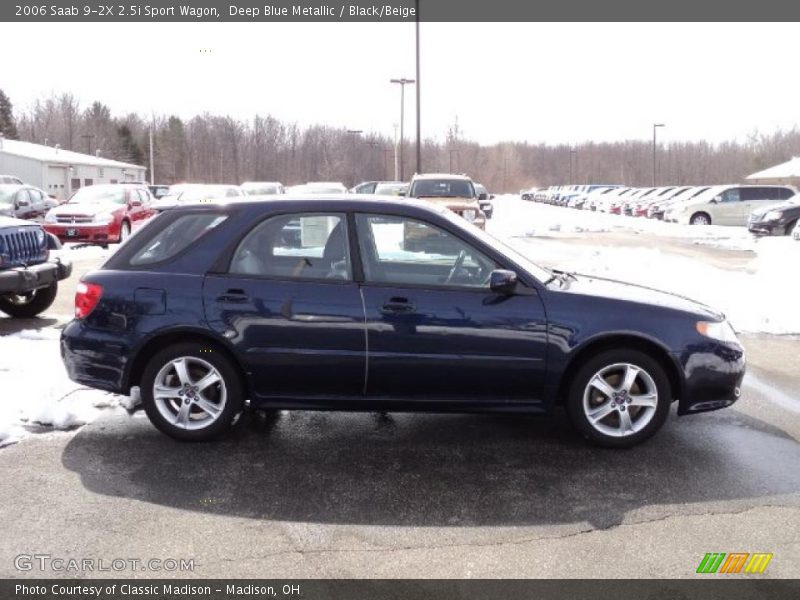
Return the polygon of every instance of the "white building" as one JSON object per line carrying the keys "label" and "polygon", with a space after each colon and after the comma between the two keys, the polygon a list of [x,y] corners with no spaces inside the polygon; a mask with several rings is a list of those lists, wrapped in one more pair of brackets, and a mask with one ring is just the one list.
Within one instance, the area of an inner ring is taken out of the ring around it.
{"label": "white building", "polygon": [[786,162],[752,174],[746,177],[747,183],[758,184],[787,184],[800,186],[800,157],[795,157]]}
{"label": "white building", "polygon": [[65,150],[55,147],[0,138],[0,174],[16,176],[26,183],[40,188],[50,195],[60,199],[66,199],[81,187],[103,183],[119,183],[129,181],[145,181],[145,167],[85,154]]}

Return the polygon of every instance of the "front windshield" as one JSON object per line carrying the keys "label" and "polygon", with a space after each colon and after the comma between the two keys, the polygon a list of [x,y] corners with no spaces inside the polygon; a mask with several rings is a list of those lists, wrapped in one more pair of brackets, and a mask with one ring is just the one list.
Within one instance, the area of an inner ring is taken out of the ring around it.
{"label": "front windshield", "polygon": [[475,192],[471,182],[463,179],[424,179],[413,182],[410,193],[411,197],[419,198],[424,197],[456,197],[471,198],[475,197]]}
{"label": "front windshield", "polygon": [[534,277],[542,283],[548,282],[553,276],[553,272],[535,263],[513,247],[501,240],[469,224],[462,218],[450,211],[443,211],[441,214],[461,229],[467,231],[472,235],[477,237],[487,244],[497,249],[528,272]]}
{"label": "front windshield", "polygon": [[[184,189],[177,197],[181,203],[186,203],[204,201],[212,199],[220,199],[225,197],[225,189],[214,186],[200,186]],[[165,196],[164,199],[168,198],[170,196]]]}
{"label": "front windshield", "polygon": [[82,188],[75,193],[69,201],[70,204],[81,203],[106,203],[125,204],[125,191],[122,187],[90,186]]}
{"label": "front windshield", "polygon": [[407,187],[407,184],[379,184],[376,186],[375,193],[377,195],[385,194],[392,195],[399,195],[405,191]]}

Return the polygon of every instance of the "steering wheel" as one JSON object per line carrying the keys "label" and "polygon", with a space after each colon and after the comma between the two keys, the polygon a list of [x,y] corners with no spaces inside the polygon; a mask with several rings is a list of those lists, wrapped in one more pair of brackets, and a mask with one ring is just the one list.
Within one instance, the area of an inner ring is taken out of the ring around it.
{"label": "steering wheel", "polygon": [[462,249],[459,253],[455,261],[453,266],[444,282],[445,284],[449,284],[453,279],[456,275],[462,266],[466,258],[467,254],[466,250]]}

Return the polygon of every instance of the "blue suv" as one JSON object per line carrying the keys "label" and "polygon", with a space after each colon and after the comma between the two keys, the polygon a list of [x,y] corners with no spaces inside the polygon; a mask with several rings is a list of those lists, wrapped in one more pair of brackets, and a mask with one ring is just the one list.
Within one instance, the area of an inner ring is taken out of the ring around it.
{"label": "blue suv", "polygon": [[180,440],[206,440],[223,434],[246,407],[280,409],[546,413],[563,403],[577,429],[588,439],[605,446],[626,447],[647,439],[661,427],[674,400],[680,415],[728,407],[737,399],[745,367],[743,350],[723,315],[686,298],[629,284],[544,269],[446,209],[414,200],[365,199],[364,195],[195,205],[165,211],[129,240],[101,269],[84,275],[76,295],[76,317],[63,331],[60,349],[70,377],[81,384],[121,394],[139,394],[146,413],[159,430]]}

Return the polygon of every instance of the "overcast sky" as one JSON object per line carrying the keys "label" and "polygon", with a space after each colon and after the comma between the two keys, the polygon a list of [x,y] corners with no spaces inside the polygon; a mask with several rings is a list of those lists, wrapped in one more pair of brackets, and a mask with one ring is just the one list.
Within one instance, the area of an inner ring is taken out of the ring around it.
{"label": "overcast sky", "polygon": [[[556,143],[649,138],[653,121],[668,125],[658,134],[662,140],[704,139],[715,142],[797,125],[799,119],[796,24],[448,24],[422,23],[422,135],[442,139],[456,116],[466,137],[486,143],[508,140]],[[319,123],[390,134],[399,117],[399,88],[388,83],[390,78],[414,76],[414,24],[323,24],[216,23],[82,24],[5,24],[0,39],[0,84],[19,110],[51,92],[72,91],[84,106],[96,99],[108,104],[116,116],[131,111],[177,114],[186,118],[205,111],[248,118],[259,112],[304,124]],[[406,87],[406,136],[414,136],[414,88]]]}

